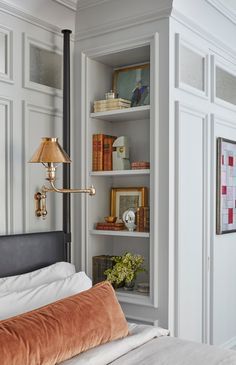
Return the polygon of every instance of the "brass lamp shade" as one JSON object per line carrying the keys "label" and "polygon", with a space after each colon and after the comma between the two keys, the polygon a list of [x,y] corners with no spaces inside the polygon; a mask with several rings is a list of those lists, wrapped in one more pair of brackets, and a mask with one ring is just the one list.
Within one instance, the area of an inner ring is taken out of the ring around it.
{"label": "brass lamp shade", "polygon": [[39,147],[36,151],[33,156],[29,162],[32,163],[70,163],[71,161],[68,155],[63,149],[58,142],[58,138],[44,137],[42,138],[41,139],[41,143]]}

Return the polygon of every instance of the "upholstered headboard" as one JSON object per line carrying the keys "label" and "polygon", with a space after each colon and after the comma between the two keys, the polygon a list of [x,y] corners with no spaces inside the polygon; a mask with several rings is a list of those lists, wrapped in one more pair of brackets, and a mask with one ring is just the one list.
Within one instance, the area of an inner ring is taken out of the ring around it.
{"label": "upholstered headboard", "polygon": [[32,271],[60,261],[67,261],[66,235],[61,231],[56,231],[52,232],[35,233],[0,236],[0,277],[2,277],[20,274]]}

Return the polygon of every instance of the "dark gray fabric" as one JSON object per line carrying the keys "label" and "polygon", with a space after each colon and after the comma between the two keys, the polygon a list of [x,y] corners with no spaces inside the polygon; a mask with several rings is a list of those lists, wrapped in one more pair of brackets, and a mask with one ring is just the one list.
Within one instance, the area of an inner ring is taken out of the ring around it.
{"label": "dark gray fabric", "polygon": [[54,232],[46,232],[0,236],[0,277],[10,276],[29,272],[49,265],[61,261],[67,261],[65,234],[61,231],[56,231]]}

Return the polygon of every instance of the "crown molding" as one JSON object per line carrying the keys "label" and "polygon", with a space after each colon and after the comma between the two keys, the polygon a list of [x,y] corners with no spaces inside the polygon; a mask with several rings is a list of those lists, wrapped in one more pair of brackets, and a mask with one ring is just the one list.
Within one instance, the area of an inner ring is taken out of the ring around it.
{"label": "crown molding", "polygon": [[[165,18],[169,18],[172,8],[173,7],[168,7],[155,11],[149,12],[141,15],[125,17],[121,19],[114,21],[107,22],[97,26],[91,27],[84,29],[80,29],[75,35],[75,41],[86,40],[84,39],[100,36],[105,34],[114,32],[122,29],[126,29],[132,27],[136,25],[140,25],[146,23],[151,22]],[[110,1],[108,0],[98,0],[101,1]]]}
{"label": "crown molding", "polygon": [[222,41],[215,37],[214,35],[204,28],[200,26],[192,20],[184,15],[180,12],[174,8],[173,9],[171,15],[171,17],[180,23],[202,38],[211,43],[211,44],[222,52],[222,54],[227,54],[231,59],[235,59],[236,57],[236,49],[234,49],[228,46]]}
{"label": "crown molding", "polygon": [[77,0],[53,0],[54,2],[59,3],[59,4],[68,8],[74,11],[78,10],[77,9]]}
{"label": "crown molding", "polygon": [[105,2],[112,1],[110,0],[78,0],[77,2],[77,6],[78,10],[80,10],[88,8],[94,6],[99,5]]}
{"label": "crown molding", "polygon": [[0,0],[0,12],[5,13],[12,15],[29,23],[37,26],[46,30],[58,34],[56,35],[61,35],[61,30],[60,28],[49,23],[41,19],[36,17],[31,13],[20,7],[16,6],[9,2],[4,0]]}
{"label": "crown molding", "polygon": [[205,0],[218,11],[224,16],[229,19],[232,23],[236,25],[236,14],[234,10],[228,6],[225,5],[222,1],[218,0]]}

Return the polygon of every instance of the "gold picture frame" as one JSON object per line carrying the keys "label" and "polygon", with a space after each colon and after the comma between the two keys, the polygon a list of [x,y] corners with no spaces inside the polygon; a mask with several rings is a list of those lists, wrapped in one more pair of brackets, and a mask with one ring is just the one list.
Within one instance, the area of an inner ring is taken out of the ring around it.
{"label": "gold picture frame", "polygon": [[145,187],[129,187],[127,188],[112,188],[111,191],[111,216],[115,216],[119,219],[122,219],[122,214],[123,216],[124,211],[130,208],[137,208],[140,206],[147,206],[148,204],[148,189]]}
{"label": "gold picture frame", "polygon": [[113,75],[113,80],[112,84],[115,95],[119,98],[125,99],[131,101],[131,107],[135,107],[145,105],[150,105],[150,63],[146,63],[144,64],[138,65],[120,68],[114,70]]}

